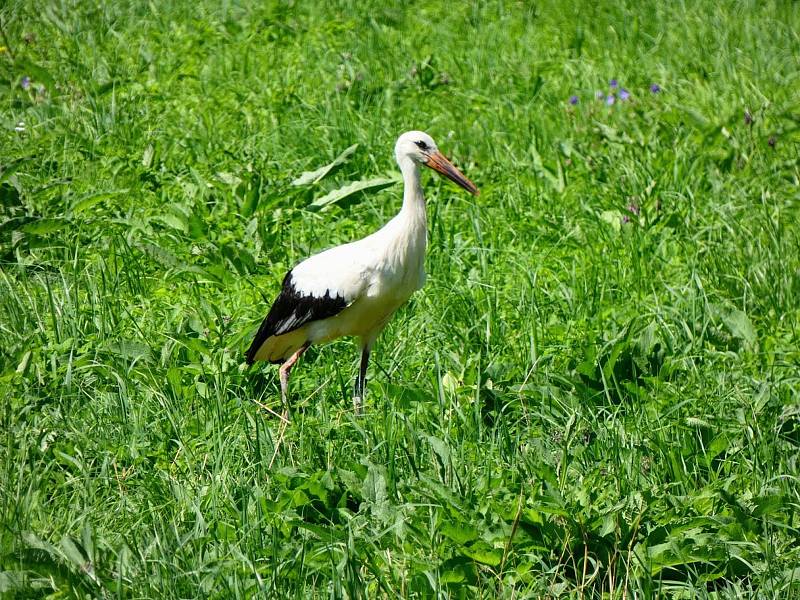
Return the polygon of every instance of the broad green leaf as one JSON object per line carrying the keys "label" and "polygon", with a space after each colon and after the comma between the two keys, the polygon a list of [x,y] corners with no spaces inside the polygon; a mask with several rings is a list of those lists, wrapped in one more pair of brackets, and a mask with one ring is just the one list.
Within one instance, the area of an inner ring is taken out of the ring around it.
{"label": "broad green leaf", "polygon": [[53,545],[46,541],[41,539],[41,538],[33,532],[27,531],[22,533],[22,541],[30,548],[44,551],[52,556],[58,556],[59,553]]}
{"label": "broad green leaf", "polygon": [[465,523],[459,523],[445,522],[440,528],[440,532],[446,537],[459,544],[464,544],[478,539],[480,534],[477,529]]}
{"label": "broad green leaf", "polygon": [[[5,182],[0,182],[0,207],[2,207],[6,210],[3,212],[9,211],[14,208],[22,208],[21,197],[19,189],[11,183]],[[0,229],[2,229],[2,225],[0,225]]]}
{"label": "broad green leaf", "polygon": [[449,394],[455,394],[458,388],[459,384],[459,378],[449,371],[442,376],[442,388]]}
{"label": "broad green leaf", "polygon": [[152,144],[148,144],[143,153],[142,160],[142,165],[147,168],[151,166],[154,153],[154,147]]}
{"label": "broad green leaf", "polygon": [[683,113],[689,118],[688,121],[693,124],[700,129],[705,130],[709,129],[710,123],[708,119],[701,113],[697,110],[686,105],[683,109]]}
{"label": "broad green leaf", "polygon": [[340,201],[354,194],[370,189],[381,189],[393,185],[398,182],[398,178],[377,177],[369,179],[357,181],[337,189],[313,201],[310,205],[310,207],[321,209]]}
{"label": "broad green leaf", "polygon": [[608,514],[604,516],[602,526],[599,533],[600,537],[604,537],[616,530],[616,518],[614,514]]}
{"label": "broad green leaf", "polygon": [[128,193],[129,189],[119,189],[121,190],[116,190],[92,193],[81,197],[74,201],[69,209],[71,214],[77,214],[109,198],[122,194]]}
{"label": "broad green leaf", "polygon": [[440,574],[439,581],[445,584],[460,584],[473,585],[477,577],[477,571],[474,562],[468,558],[457,556],[444,561],[439,569]]}
{"label": "broad green leaf", "polygon": [[599,217],[601,221],[608,223],[616,231],[620,231],[621,229],[623,215],[618,211],[614,210],[607,210],[600,213]]}
{"label": "broad green leaf", "polygon": [[191,212],[188,217],[187,225],[189,234],[194,240],[205,239],[205,228],[202,220],[195,212]]}
{"label": "broad green leaf", "polygon": [[72,465],[78,472],[82,472],[84,469],[84,467],[80,460],[71,455],[59,450],[54,450],[54,455],[58,458],[63,462]]}
{"label": "broad green leaf", "polygon": [[422,434],[431,446],[434,451],[439,457],[444,465],[448,465],[450,461],[450,449],[446,442],[434,436],[426,434]]}
{"label": "broad green leaf", "polygon": [[502,560],[502,551],[491,547],[485,542],[479,541],[469,546],[462,547],[460,550],[463,554],[471,558],[477,562],[491,566],[498,566]]}
{"label": "broad green leaf", "polygon": [[738,309],[734,309],[722,315],[723,320],[726,326],[734,337],[744,340],[747,345],[751,346],[755,344],[757,338],[755,329],[747,314]]}
{"label": "broad green leaf", "polygon": [[223,521],[217,521],[215,529],[216,531],[216,537],[227,542],[232,542],[236,540],[238,536],[237,528],[232,525]]}
{"label": "broad green leaf", "polygon": [[138,246],[142,251],[161,264],[166,267],[171,267],[182,266],[181,261],[172,253],[150,242],[144,242],[138,245]]}
{"label": "broad green leaf", "polygon": [[[177,267],[176,267],[174,272],[177,274],[182,273],[189,273],[198,275],[216,283],[220,283],[223,281],[218,274],[211,271],[195,265],[182,265]],[[227,272],[226,268],[223,272]]]}
{"label": "broad green leaf", "polygon": [[629,344],[626,337],[616,341],[613,346],[611,352],[602,369],[606,382],[611,382],[616,363],[623,351],[627,349]]}
{"label": "broad green leaf", "polygon": [[110,352],[131,360],[138,359],[149,359],[150,355],[150,348],[142,343],[130,340],[120,340],[120,341],[110,343],[106,346]]}
{"label": "broad green leaf", "polygon": [[69,225],[69,221],[65,219],[42,218],[24,225],[19,229],[23,232],[36,235],[45,235],[57,231],[66,227]]}
{"label": "broad green leaf", "polygon": [[8,179],[15,173],[23,166],[33,160],[32,158],[22,158],[13,161],[9,164],[2,165],[0,172],[0,183],[4,182]]}
{"label": "broad green leaf", "polygon": [[303,172],[299,177],[292,181],[292,185],[299,186],[316,183],[322,179],[334,168],[344,163],[358,148],[358,144],[354,144],[346,149],[330,163],[315,170]]}
{"label": "broad green leaf", "polygon": [[150,218],[150,222],[155,221],[163,223],[168,226],[181,232],[188,233],[189,228],[188,221],[185,217],[178,216],[177,214],[165,213],[166,214],[156,215]]}
{"label": "broad green leaf", "polygon": [[595,124],[597,127],[598,131],[602,137],[612,142],[616,142],[620,141],[620,135],[616,129],[601,122],[596,122]]}
{"label": "broad green leaf", "polygon": [[66,536],[62,538],[60,543],[61,549],[65,557],[76,566],[79,568],[83,567],[87,561],[81,552],[70,537]]}
{"label": "broad green leaf", "polygon": [[326,485],[327,481],[316,474],[302,484],[301,488],[305,490],[309,495],[322,501],[328,507],[330,500],[330,493],[332,490],[332,486]]}
{"label": "broad green leaf", "polygon": [[243,216],[247,218],[253,215],[258,207],[260,199],[260,187],[255,181],[251,181],[249,189],[246,191],[242,205],[241,211]]}
{"label": "broad green leaf", "polygon": [[24,375],[27,370],[33,352],[29,350],[25,352],[16,369],[16,373]]}
{"label": "broad green leaf", "polygon": [[298,521],[293,524],[299,528],[306,530],[313,533],[321,539],[330,540],[345,540],[347,536],[346,531],[340,528],[331,527],[313,524],[306,521]]}
{"label": "broad green leaf", "polygon": [[[462,569],[450,569],[446,570],[442,569],[439,579],[440,582],[445,584],[462,583],[466,580],[466,576]],[[0,591],[2,591],[1,587]]]}
{"label": "broad green leaf", "polygon": [[559,194],[563,192],[565,188],[565,183],[560,163],[555,174],[551,168],[545,166],[541,157],[536,147],[532,145],[530,150],[533,160],[533,169],[539,177],[545,179]]}
{"label": "broad green leaf", "polygon": [[388,489],[386,469],[381,465],[377,465],[370,463],[368,473],[363,483],[362,492],[364,498],[372,502],[372,510],[376,517],[384,522],[389,522],[391,518],[390,509],[390,502]]}
{"label": "broad green leaf", "polygon": [[[29,577],[22,571],[0,571],[0,594],[16,591],[29,590]],[[18,596],[11,595],[8,597],[16,597]],[[22,597],[21,593],[18,597]]]}
{"label": "broad green leaf", "polygon": [[544,523],[544,519],[539,511],[533,509],[527,508],[522,511],[521,516],[521,521],[527,523],[535,525],[540,525]]}
{"label": "broad green leaf", "polygon": [[225,184],[236,187],[242,182],[242,179],[238,176],[232,173],[226,172],[218,172],[215,176],[217,180]]}
{"label": "broad green leaf", "polygon": [[761,517],[774,514],[779,514],[784,515],[787,510],[787,502],[783,495],[770,495],[768,496],[762,496],[754,499],[755,508],[753,511],[753,516],[757,517]]}
{"label": "broad green leaf", "polygon": [[722,434],[713,439],[711,443],[707,446],[706,454],[708,458],[713,458],[726,451],[730,445],[730,442],[726,434]]}

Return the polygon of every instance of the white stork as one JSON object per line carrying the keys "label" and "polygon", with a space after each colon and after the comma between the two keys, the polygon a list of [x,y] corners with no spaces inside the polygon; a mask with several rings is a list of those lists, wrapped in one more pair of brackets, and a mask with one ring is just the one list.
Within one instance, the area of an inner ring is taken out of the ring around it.
{"label": "white stork", "polygon": [[425,281],[424,260],[427,234],[426,205],[420,178],[420,164],[434,169],[474,195],[479,193],[475,185],[441,154],[432,138],[422,131],[409,131],[399,137],[395,146],[395,157],[402,173],[404,185],[403,202],[400,212],[379,230],[363,239],[328,249],[301,262],[285,275],[281,291],[263,321],[246,355],[248,365],[259,359],[282,364],[279,370],[282,401],[286,409],[289,374],[295,363],[312,344],[327,342],[343,336],[356,336],[360,339],[361,359],[353,400],[356,412],[360,412],[370,351],[378,336],[394,313]]}

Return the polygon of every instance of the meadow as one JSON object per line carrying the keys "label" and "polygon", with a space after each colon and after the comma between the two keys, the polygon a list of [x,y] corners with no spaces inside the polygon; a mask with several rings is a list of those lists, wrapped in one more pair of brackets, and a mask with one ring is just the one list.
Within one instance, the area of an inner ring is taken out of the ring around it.
{"label": "meadow", "polygon": [[[0,14],[0,598],[800,598],[800,9],[784,1],[558,2],[204,1],[8,0]],[[399,133],[424,129],[482,191],[476,198],[426,171],[429,229],[428,284],[393,318],[372,355],[364,417],[355,416],[350,402],[358,355],[350,339],[311,349],[292,374],[292,422],[282,424],[276,367],[244,364],[244,352],[289,268],[310,253],[372,233],[397,212],[402,194],[391,148]]]}

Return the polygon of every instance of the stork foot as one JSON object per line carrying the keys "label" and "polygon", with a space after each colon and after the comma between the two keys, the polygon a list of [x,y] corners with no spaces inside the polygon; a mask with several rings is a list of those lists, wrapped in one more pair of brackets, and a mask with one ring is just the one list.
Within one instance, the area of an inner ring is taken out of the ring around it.
{"label": "stork foot", "polygon": [[357,416],[361,416],[363,414],[363,410],[362,397],[359,395],[353,395],[353,401],[354,411]]}
{"label": "stork foot", "polygon": [[288,400],[288,381],[291,370],[302,354],[307,350],[311,343],[307,342],[294,353],[287,361],[283,363],[279,369],[279,375],[281,391],[281,398],[284,409],[283,414],[284,420],[288,420],[289,405]]}

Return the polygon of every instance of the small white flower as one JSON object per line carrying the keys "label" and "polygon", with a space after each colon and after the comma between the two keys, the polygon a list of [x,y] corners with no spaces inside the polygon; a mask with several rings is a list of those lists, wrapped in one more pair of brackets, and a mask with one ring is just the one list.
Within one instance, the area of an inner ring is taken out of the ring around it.
{"label": "small white flower", "polygon": [[24,121],[19,121],[15,127],[15,131],[19,132],[23,132],[26,130],[25,123]]}

